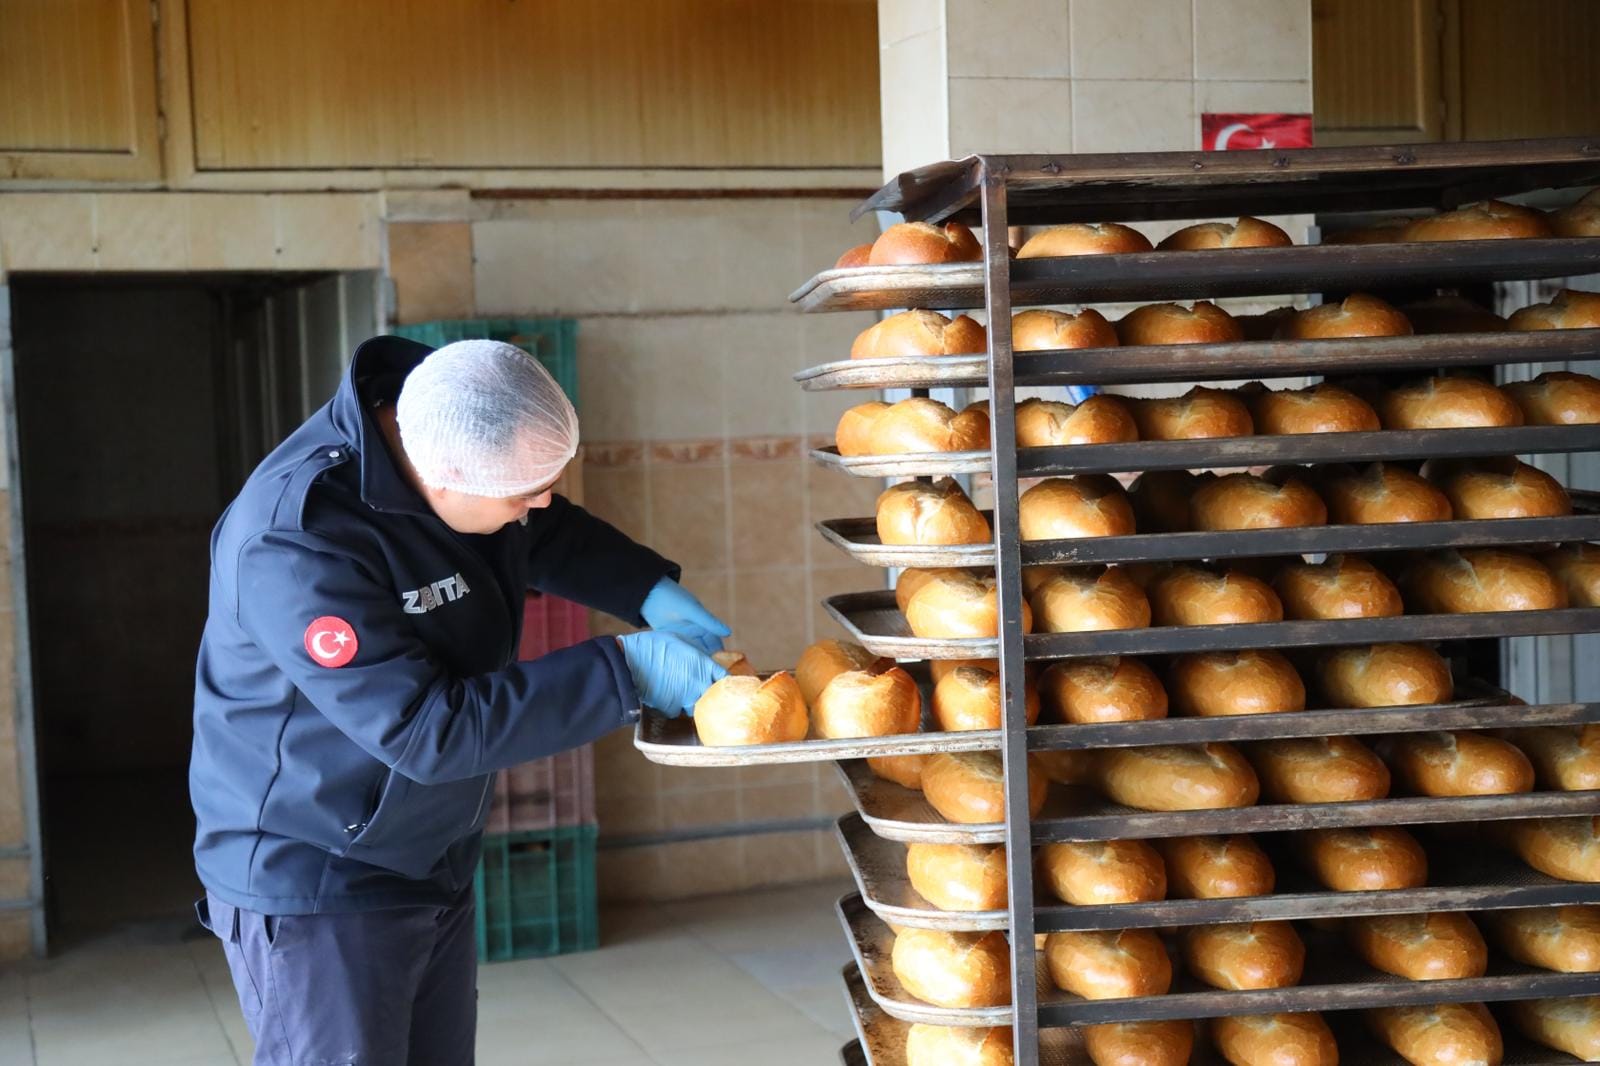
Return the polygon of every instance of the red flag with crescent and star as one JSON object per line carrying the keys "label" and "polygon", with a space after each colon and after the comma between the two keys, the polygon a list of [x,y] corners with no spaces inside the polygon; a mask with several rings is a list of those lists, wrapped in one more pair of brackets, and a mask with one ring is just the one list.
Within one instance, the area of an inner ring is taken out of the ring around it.
{"label": "red flag with crescent and star", "polygon": [[1201,150],[1210,151],[1312,147],[1312,116],[1308,114],[1274,113],[1256,114],[1234,113],[1204,113],[1202,117]]}
{"label": "red flag with crescent and star", "polygon": [[328,668],[339,668],[349,663],[354,657],[358,648],[358,641],[352,625],[338,616],[323,616],[314,620],[305,631],[304,640],[306,651],[318,665]]}

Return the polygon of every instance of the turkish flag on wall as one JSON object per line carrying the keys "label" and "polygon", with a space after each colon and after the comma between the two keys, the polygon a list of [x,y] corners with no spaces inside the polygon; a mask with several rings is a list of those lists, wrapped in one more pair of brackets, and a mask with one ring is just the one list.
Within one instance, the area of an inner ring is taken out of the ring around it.
{"label": "turkish flag on wall", "polygon": [[1303,148],[1312,146],[1312,116],[1308,114],[1251,114],[1231,113],[1217,114],[1207,113],[1202,115],[1202,150],[1210,151],[1279,148]]}

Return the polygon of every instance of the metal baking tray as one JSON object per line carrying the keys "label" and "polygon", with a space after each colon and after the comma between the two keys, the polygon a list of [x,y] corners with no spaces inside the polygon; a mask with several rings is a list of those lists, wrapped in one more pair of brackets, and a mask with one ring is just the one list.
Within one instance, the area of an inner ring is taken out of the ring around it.
{"label": "metal baking tray", "polygon": [[[1345,645],[1400,641],[1406,642],[1544,635],[1600,631],[1600,608],[1582,607],[1536,611],[1406,615],[1395,617],[1192,626],[1172,626],[1057,634],[1035,633],[1023,637],[1025,655],[1028,660],[1111,655],[1170,654],[1198,651]],[[901,659],[992,659],[998,656],[998,638],[919,638],[912,634],[891,589],[837,595],[824,600],[825,609],[847,630],[850,638],[878,655]]]}
{"label": "metal baking tray", "polygon": [[[1315,434],[1295,434],[1023,448],[1017,451],[1017,476],[1023,478],[1088,473],[1121,473],[1151,470],[1265,466],[1284,463],[1357,462],[1394,459],[1455,458],[1583,452],[1600,449],[1600,424],[1573,426],[1531,426],[1418,430],[1387,430]],[[892,478],[990,472],[991,451],[936,452],[843,457],[832,447],[812,450],[811,457],[818,464],[860,477]]]}
{"label": "metal baking tray", "polygon": [[[1215,380],[1313,374],[1353,374],[1380,370],[1543,362],[1576,362],[1600,358],[1600,329],[1583,329],[1369,338],[1255,341],[1021,352],[1014,355],[1015,384],[1021,386],[1084,384],[1100,385]],[[808,392],[840,389],[988,387],[988,355],[970,355],[838,360],[804,370],[793,376]]]}
{"label": "metal baking tray", "polygon": [[[1357,907],[1362,914],[1418,913],[1436,911],[1472,911],[1600,903],[1600,885],[1560,881],[1534,871],[1506,853],[1491,849],[1459,849],[1432,847],[1430,851],[1430,885],[1415,889],[1356,893],[1327,891],[1281,848],[1272,850],[1278,886],[1272,895],[1231,899],[1178,899],[1112,906],[1071,906],[1054,899],[1036,877],[1035,928],[1040,932],[1095,929],[1154,928],[1263,920],[1347,917]],[[956,912],[938,910],[917,894],[906,876],[906,845],[876,836],[857,813],[840,818],[836,831],[864,903],[887,924],[910,927],[978,931],[1010,928],[1008,911]]]}
{"label": "metal baking tray", "polygon": [[[1600,539],[1600,492],[1571,491],[1575,514],[1554,517],[1316,526],[1275,529],[1158,533],[1020,542],[1022,565],[1068,565],[1294,555],[1496,545],[1535,544]],[[829,519],[815,524],[824,539],[860,564],[883,567],[994,567],[996,555],[993,543],[949,546],[883,545],[878,537],[875,517]]]}
{"label": "metal baking tray", "polygon": [[[1142,811],[1113,803],[1089,790],[1052,784],[1044,807],[1031,824],[1033,842],[1102,840],[1288,831],[1359,826],[1461,823],[1535,817],[1600,814],[1600,791],[1544,792],[1478,797],[1407,797],[1329,804],[1260,804],[1248,807],[1176,812]],[[921,794],[875,776],[862,760],[848,760],[836,764],[859,813],[873,833],[894,841],[941,843],[1002,843],[1006,840],[1005,823],[960,824],[947,822]]]}
{"label": "metal baking tray", "polygon": [[[1382,1006],[1448,1002],[1478,1002],[1600,994],[1600,974],[1561,974],[1516,964],[1491,953],[1490,974],[1480,978],[1413,982],[1377,971],[1354,957],[1336,938],[1300,928],[1308,947],[1304,982],[1296,987],[1245,991],[1216,990],[1187,975],[1174,952],[1173,990],[1166,995],[1110,1000],[1086,1000],[1057,990],[1049,979],[1042,952],[1036,952],[1040,1027],[1112,1022],[1314,1010],[1343,1010]],[[890,959],[895,934],[854,894],[840,899],[837,909],[872,999],[882,1011],[903,1021],[956,1026],[1009,1025],[1011,1008],[955,1009],[934,1007],[911,996],[895,978]]]}
{"label": "metal baking tray", "polygon": [[[1356,291],[1424,285],[1442,287],[1463,283],[1570,277],[1595,273],[1600,266],[1600,246],[1591,238],[1537,238],[1495,242],[1491,250],[1474,241],[1358,245],[1321,245],[1180,252],[1162,251],[1017,260],[1010,263],[1010,301],[1015,306],[1277,295],[1331,291]],[[829,269],[818,273],[789,296],[806,312],[880,310],[914,307],[947,310],[985,307],[983,263],[916,266],[875,266]]]}

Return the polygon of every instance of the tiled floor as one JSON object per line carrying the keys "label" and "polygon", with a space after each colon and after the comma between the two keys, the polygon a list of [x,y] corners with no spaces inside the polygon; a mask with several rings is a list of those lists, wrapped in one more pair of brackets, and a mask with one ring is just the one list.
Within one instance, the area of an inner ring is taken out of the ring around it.
{"label": "tiled floor", "polygon": [[[849,954],[832,907],[847,885],[829,883],[605,913],[601,918],[605,946],[595,953],[484,966],[480,971],[479,1063],[484,1066],[809,1066],[838,1062],[838,1049],[851,1035],[838,975]],[[0,1066],[249,1066],[251,1050],[220,947],[209,935],[187,937],[180,921],[129,924],[51,959],[0,971]]]}

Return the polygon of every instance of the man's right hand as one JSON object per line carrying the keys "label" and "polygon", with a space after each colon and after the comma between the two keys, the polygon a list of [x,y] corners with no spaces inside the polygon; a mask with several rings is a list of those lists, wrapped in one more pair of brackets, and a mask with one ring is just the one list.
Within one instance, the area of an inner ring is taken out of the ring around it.
{"label": "man's right hand", "polygon": [[694,705],[707,688],[726,674],[726,670],[701,651],[678,636],[666,632],[646,631],[622,636],[617,638],[642,703],[672,718],[686,711],[691,713]]}

